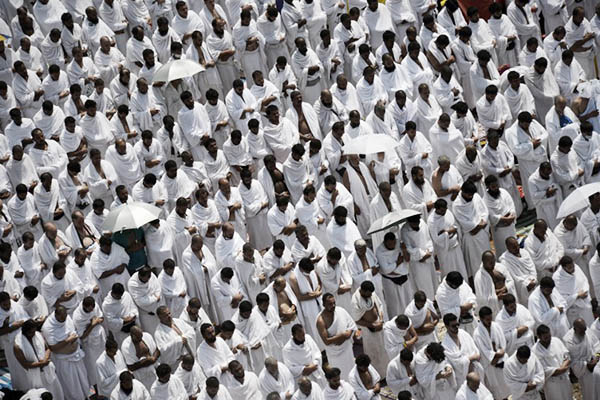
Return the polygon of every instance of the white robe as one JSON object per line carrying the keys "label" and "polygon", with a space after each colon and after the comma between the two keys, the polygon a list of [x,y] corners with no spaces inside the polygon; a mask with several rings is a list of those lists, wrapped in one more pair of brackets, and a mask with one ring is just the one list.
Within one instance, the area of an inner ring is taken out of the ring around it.
{"label": "white robe", "polygon": [[[173,315],[178,316],[184,311],[188,303],[189,298],[187,294],[187,287],[185,279],[180,268],[176,267],[172,275],[168,275],[163,269],[158,275],[158,279],[161,289],[161,294],[166,306],[168,306]],[[183,292],[184,296],[180,296]]]}
{"label": "white robe", "polygon": [[132,391],[128,394],[127,394],[121,390],[120,385],[117,385],[112,392],[110,396],[110,400],[150,400],[151,398],[148,390],[138,379],[133,379]]}
{"label": "white robe", "polygon": [[[525,345],[532,347],[534,343],[534,330],[535,321],[526,307],[520,304],[517,304],[515,313],[511,316],[504,306],[495,318],[495,322],[503,331],[506,341],[506,345],[505,349],[509,357],[510,356],[515,353],[520,346]],[[517,328],[524,326],[528,328],[526,332],[520,336],[518,336]]]}
{"label": "white robe", "polygon": [[[568,322],[566,314],[567,308],[567,303],[557,290],[552,290],[551,299],[553,304],[552,308],[538,286],[534,290],[529,297],[528,308],[536,323],[536,327],[542,324],[547,325],[550,329],[553,336],[561,337],[566,333],[569,328]],[[559,312],[559,307],[563,308],[563,312]]]}
{"label": "white robe", "polygon": [[[69,354],[59,353],[54,352],[52,355],[56,368],[57,374],[65,395],[65,400],[74,400],[84,398],[88,395],[90,386],[86,373],[83,359],[85,354],[79,346],[75,351]],[[42,327],[42,333],[46,340],[49,346],[53,346],[60,342],[65,340],[71,335],[76,333],[74,324],[72,319],[68,315],[64,322],[58,322],[54,313],[47,318]]]}
{"label": "white robe", "polygon": [[547,349],[539,341],[533,346],[532,351],[537,357],[543,367],[546,379],[544,386],[544,392],[548,400],[555,400],[572,399],[572,387],[569,380],[568,370],[557,376],[553,375],[557,368],[561,367],[562,363],[569,358],[569,352],[559,337],[553,337]]}
{"label": "white robe", "polygon": [[138,308],[138,312],[140,317],[139,321],[143,330],[152,334],[159,322],[156,313],[156,309],[160,306],[165,304],[164,300],[161,296],[161,286],[156,276],[152,274],[150,278],[147,282],[142,282],[139,277],[139,272],[135,272],[128,281],[127,286],[128,291],[131,295],[133,300]]}
{"label": "white robe", "polygon": [[[461,306],[469,304],[474,305],[469,312],[472,316],[473,315],[478,306],[476,297],[469,285],[465,281],[459,288],[455,289],[451,288],[444,279],[440,284],[436,293],[435,298],[437,300],[441,315],[451,313],[459,317],[461,316]],[[474,332],[475,325],[474,320],[472,323],[468,324],[463,323],[463,329],[470,333]]]}
{"label": "white robe", "polygon": [[[433,245],[426,222],[420,218],[418,230],[416,230],[407,224],[402,227],[400,231],[400,236],[405,244],[410,257],[409,267],[411,276],[415,286],[420,290],[424,291],[428,298],[433,298],[435,294],[438,284],[438,277],[435,271],[433,251],[434,251]],[[430,257],[423,261],[421,261],[428,252]]]}
{"label": "white robe", "polygon": [[466,330],[458,329],[458,343],[447,333],[441,343],[443,345],[447,359],[453,368],[457,385],[462,384],[466,379],[467,375],[471,369],[478,373],[482,381],[485,375],[483,367],[480,361],[470,361],[470,357],[475,356],[481,356],[481,352],[472,336]]}
{"label": "white robe", "polygon": [[[482,263],[474,278],[475,291],[477,294],[477,302],[479,307],[487,306],[492,309],[494,317],[502,307],[502,301],[497,298],[495,284],[491,275],[484,269],[483,264]],[[504,284],[508,293],[516,296],[515,287],[512,277],[502,263],[496,263],[493,270],[503,276],[505,280]]]}
{"label": "white robe", "polygon": [[415,356],[414,360],[415,364],[414,373],[419,385],[423,391],[424,399],[429,400],[439,399],[440,400],[450,400],[455,398],[455,390],[456,384],[454,372],[448,377],[444,379],[436,379],[437,374],[441,372],[446,368],[452,368],[450,364],[447,360],[439,363],[429,359],[425,353],[425,348],[422,348]]}
{"label": "white robe", "polygon": [[[570,325],[578,318],[582,318],[588,327],[593,322],[594,318],[591,312],[591,299],[589,283],[587,278],[579,266],[575,263],[575,269],[572,274],[568,273],[561,267],[554,272],[553,277],[558,293],[562,296],[566,303],[565,311]],[[588,294],[584,297],[579,299],[578,294],[583,291]]]}
{"label": "white robe", "polygon": [[126,287],[130,274],[126,268],[121,274],[114,274],[105,278],[99,278],[103,273],[107,271],[115,268],[120,265],[129,263],[129,257],[125,251],[120,245],[113,243],[110,254],[106,254],[98,247],[95,249],[90,258],[90,265],[94,274],[99,281],[101,289],[101,293],[104,295],[108,294],[111,289],[113,284],[118,282],[122,284]]}
{"label": "white robe", "polygon": [[457,197],[453,204],[453,211],[457,221],[464,233],[462,240],[463,251],[465,255],[466,265],[469,277],[473,275],[481,260],[481,254],[485,251],[490,249],[489,236],[489,224],[474,235],[470,233],[481,221],[488,222],[488,210],[486,204],[476,192],[471,202],[466,202],[461,194]]}
{"label": "white robe", "polygon": [[321,367],[322,360],[321,353],[315,341],[308,332],[305,336],[305,342],[300,345],[296,344],[293,339],[289,339],[283,348],[283,361],[292,374],[296,382],[302,375],[302,371],[308,364],[315,364],[319,366],[312,374],[307,376],[307,378],[319,385],[325,384],[325,379]]}
{"label": "white robe", "polygon": [[213,255],[205,244],[202,249],[203,259],[199,259],[189,246],[183,251],[181,266],[185,279],[189,296],[199,298],[204,309],[213,319],[216,315],[216,311],[213,294],[211,288],[211,280],[217,273],[217,264]]}
{"label": "white robe", "polygon": [[504,252],[499,258],[499,262],[505,266],[512,276],[515,286],[518,301],[523,305],[527,305],[527,301],[529,296],[529,292],[527,288],[532,282],[537,285],[537,271],[533,260],[528,250],[526,249],[520,249],[519,257],[507,251]]}
{"label": "white robe", "polygon": [[[489,331],[484,325],[480,321],[473,335],[473,339],[479,349],[481,357],[481,362],[485,370],[485,379],[486,385],[494,395],[494,398],[507,398],[510,393],[505,382],[504,377],[503,369],[491,364],[492,360],[499,350],[504,350],[506,346],[506,342],[503,331],[496,323],[492,322]],[[505,353],[497,362],[506,363],[507,357]]]}
{"label": "white robe", "polygon": [[600,345],[597,338],[588,330],[583,337],[576,334],[571,328],[562,339],[565,345],[568,350],[571,361],[571,369],[574,374],[579,380],[580,386],[583,398],[588,399],[595,398],[600,389],[599,385],[600,371],[596,370],[590,371],[587,367],[587,363],[593,358],[600,348]]}
{"label": "white robe", "polygon": [[[82,348],[85,354],[84,361],[87,372],[88,380],[91,385],[98,384],[100,377],[96,365],[96,361],[102,353],[105,346],[106,338],[106,334],[103,326],[100,324],[94,327],[86,338],[81,340]],[[100,306],[96,303],[93,310],[89,313],[83,310],[83,302],[73,311],[73,321],[77,334],[81,337],[91,323],[93,318],[102,318],[103,316]]]}
{"label": "white robe", "polygon": [[525,240],[524,248],[529,252],[534,263],[538,274],[538,279],[540,279],[544,276],[550,276],[558,265],[564,253],[563,245],[558,240],[552,231],[547,230],[546,235],[543,242],[535,234],[530,234]]}
{"label": "white robe", "polygon": [[[531,192],[531,197],[535,206],[538,218],[544,219],[547,223],[549,228],[553,229],[557,226],[559,222],[556,216],[563,199],[560,187],[552,175],[547,180],[541,177],[537,168],[528,178],[528,185]],[[547,189],[552,188],[556,189],[555,193],[549,197],[547,195]]]}
{"label": "white robe", "polygon": [[192,369],[189,371],[183,368],[181,364],[174,373],[174,376],[181,380],[182,383],[188,396],[194,396],[200,394],[201,391],[204,391],[205,385],[206,377],[204,373],[197,362],[194,362]]}
{"label": "white robe", "polygon": [[188,399],[184,384],[177,376],[171,375],[167,383],[163,383],[158,380],[154,382],[150,391],[151,397],[152,399],[161,400],[173,399],[176,400],[184,400]]}
{"label": "white robe", "polygon": [[[154,337],[156,345],[160,352],[160,362],[169,364],[172,369],[176,369],[180,359],[186,355],[194,356],[193,352],[196,350],[196,335],[194,329],[181,319],[177,318],[172,318],[172,324],[178,328],[182,335],[181,337],[172,326],[168,326],[162,323],[159,323],[154,333]],[[187,346],[183,346],[183,336],[187,341]],[[192,350],[191,354],[188,349]]]}
{"label": "white robe", "polygon": [[98,390],[99,394],[108,397],[117,386],[119,383],[119,373],[127,369],[126,363],[120,350],[118,350],[113,359],[110,358],[105,351],[99,356],[96,362],[96,366],[98,373]]}
{"label": "white robe", "polygon": [[[514,400],[536,400],[541,398],[539,393],[542,389],[545,381],[545,376],[543,366],[534,354],[532,353],[526,364],[522,364],[517,358],[516,353],[505,362],[504,372],[505,382],[511,395]],[[536,386],[533,390],[526,392],[527,387],[530,382],[534,383]]]}
{"label": "white robe", "polygon": [[116,300],[110,293],[107,294],[102,304],[102,308],[105,319],[106,326],[111,332],[120,345],[129,334],[121,330],[124,324],[124,319],[134,316],[136,320],[139,319],[139,312],[129,293],[128,292],[124,292],[120,300]]}
{"label": "white robe", "polygon": [[221,379],[222,375],[221,368],[227,365],[234,360],[234,356],[229,347],[222,338],[217,337],[213,347],[204,341],[198,346],[197,353],[197,360],[203,371],[206,376],[214,376]]}
{"label": "white robe", "polygon": [[[154,365],[150,365],[138,369],[133,372],[134,377],[146,387],[147,391],[157,379]],[[121,351],[127,365],[131,365],[146,359],[145,357],[140,358],[137,354],[135,347],[129,335],[123,342],[121,346]],[[152,356],[157,349],[156,342],[148,332],[143,332],[142,340],[147,347],[150,355]]]}
{"label": "white robe", "polygon": [[[16,369],[11,370],[11,378],[15,379],[12,386],[21,390],[34,389],[38,388],[50,391],[55,398],[60,399],[64,398],[62,387],[58,379],[54,362],[50,361],[48,365],[44,367],[30,368],[26,370],[19,364],[9,366]],[[26,361],[31,363],[38,362],[44,359],[47,344],[41,333],[36,332],[30,342],[19,330],[14,337],[14,347],[18,347],[21,351]],[[27,376],[27,385],[21,387],[18,377],[23,374]]]}
{"label": "white robe", "polygon": [[[429,215],[427,222],[435,253],[440,261],[441,277],[452,271],[459,271],[463,277],[467,275],[463,252],[462,253],[461,242],[462,234],[454,216],[451,211],[447,210],[444,217],[434,212]],[[451,228],[456,228],[457,232],[451,235],[446,231]]]}
{"label": "white robe", "polygon": [[231,319],[237,310],[237,307],[233,308],[232,303],[233,296],[241,295],[243,300],[248,298],[235,273],[228,284],[221,277],[219,272],[211,279],[211,287],[215,302],[216,309],[218,317],[217,320],[221,322]]}
{"label": "white robe", "polygon": [[[389,356],[385,350],[383,329],[375,332],[365,328],[361,329],[364,341],[364,349],[365,353],[370,355],[373,366],[382,377],[385,374],[389,360]],[[359,321],[366,313],[375,314],[378,318],[373,322],[379,322],[383,323],[383,316],[384,312],[382,303],[376,293],[372,293],[370,298],[366,299],[361,296],[360,291],[356,291],[352,297],[352,305],[350,311],[351,316],[355,321]]]}

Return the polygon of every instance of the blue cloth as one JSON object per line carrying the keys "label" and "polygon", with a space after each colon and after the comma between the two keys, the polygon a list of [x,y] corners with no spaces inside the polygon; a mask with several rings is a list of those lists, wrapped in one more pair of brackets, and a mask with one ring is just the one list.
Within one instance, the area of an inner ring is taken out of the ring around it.
{"label": "blue cloth", "polygon": [[573,122],[570,118],[565,115],[563,115],[559,117],[560,127],[562,128],[568,125],[573,123]]}
{"label": "blue cloth", "polygon": [[132,276],[133,274],[147,263],[147,259],[144,247],[145,240],[144,235],[144,231],[140,228],[136,229],[124,230],[120,232],[113,233],[112,239],[116,243],[122,246],[126,251],[130,258],[127,269]]}

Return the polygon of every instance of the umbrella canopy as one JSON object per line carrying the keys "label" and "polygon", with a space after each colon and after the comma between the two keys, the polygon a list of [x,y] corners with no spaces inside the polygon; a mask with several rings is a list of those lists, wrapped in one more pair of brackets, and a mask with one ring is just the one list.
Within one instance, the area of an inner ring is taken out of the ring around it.
{"label": "umbrella canopy", "polygon": [[196,61],[185,59],[171,61],[161,66],[155,73],[153,78],[153,82],[170,82],[174,80],[190,77],[206,69]]}
{"label": "umbrella canopy", "polygon": [[406,221],[409,217],[420,215],[420,212],[412,209],[404,209],[400,210],[391,212],[372,223],[367,234],[371,234],[386,230],[390,228],[398,225]]}
{"label": "umbrella canopy", "polygon": [[110,212],[107,216],[103,224],[103,230],[113,232],[117,232],[129,229],[136,229],[151,221],[158,219],[161,212],[161,209],[149,204],[141,202],[132,202],[132,203],[121,205]]}
{"label": "umbrella canopy", "polygon": [[343,146],[342,150],[344,154],[372,154],[392,150],[399,145],[399,142],[385,134],[370,134],[368,135],[364,135],[350,140]]}
{"label": "umbrella canopy", "polygon": [[557,213],[557,219],[563,218],[585,208],[589,205],[589,196],[600,192],[600,183],[593,183],[582,186],[573,191],[568,197],[564,199]]}

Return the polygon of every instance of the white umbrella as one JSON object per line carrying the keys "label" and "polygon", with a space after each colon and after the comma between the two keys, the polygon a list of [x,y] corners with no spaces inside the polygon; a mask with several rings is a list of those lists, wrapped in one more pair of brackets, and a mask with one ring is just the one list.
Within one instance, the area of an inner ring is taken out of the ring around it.
{"label": "white umbrella", "polygon": [[386,230],[390,228],[398,225],[402,223],[412,216],[420,215],[420,212],[412,209],[404,209],[400,210],[391,212],[372,223],[367,234],[371,234]]}
{"label": "white umbrella", "polygon": [[350,140],[343,146],[342,150],[344,154],[372,154],[392,150],[399,145],[399,142],[386,134],[367,134]]}
{"label": "white umbrella", "polygon": [[589,196],[600,192],[600,183],[592,183],[580,187],[573,191],[568,197],[564,199],[557,213],[557,219],[563,218],[580,210],[586,208],[589,204]]}
{"label": "white umbrella", "polygon": [[185,59],[171,61],[161,66],[155,73],[153,77],[153,82],[170,82],[174,80],[193,76],[194,75],[205,70],[205,68],[196,61]]}
{"label": "white umbrella", "polygon": [[129,229],[136,229],[151,221],[158,219],[161,212],[159,208],[149,204],[141,202],[133,202],[131,203],[122,205],[109,212],[103,224],[103,230],[113,232],[117,232]]}

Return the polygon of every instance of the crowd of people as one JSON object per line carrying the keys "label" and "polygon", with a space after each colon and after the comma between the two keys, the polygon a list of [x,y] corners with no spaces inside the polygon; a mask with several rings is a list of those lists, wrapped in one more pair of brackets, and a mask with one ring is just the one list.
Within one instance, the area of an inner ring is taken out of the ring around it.
{"label": "crowd of people", "polygon": [[[569,400],[576,381],[583,400],[600,398],[600,322],[594,315],[600,290],[600,190],[588,192],[579,210],[558,217],[562,201],[585,184],[600,182],[600,116],[599,109],[600,3],[594,0],[510,0],[461,9],[458,0],[277,0],[2,0],[0,6],[0,336],[13,390],[5,397],[32,400],[159,400],[302,399],[497,400]],[[107,215],[142,203],[154,205],[157,218],[138,228],[110,231]],[[404,214],[403,222],[372,233],[376,221]],[[531,229],[518,238],[515,225],[519,217],[535,220]]]}

